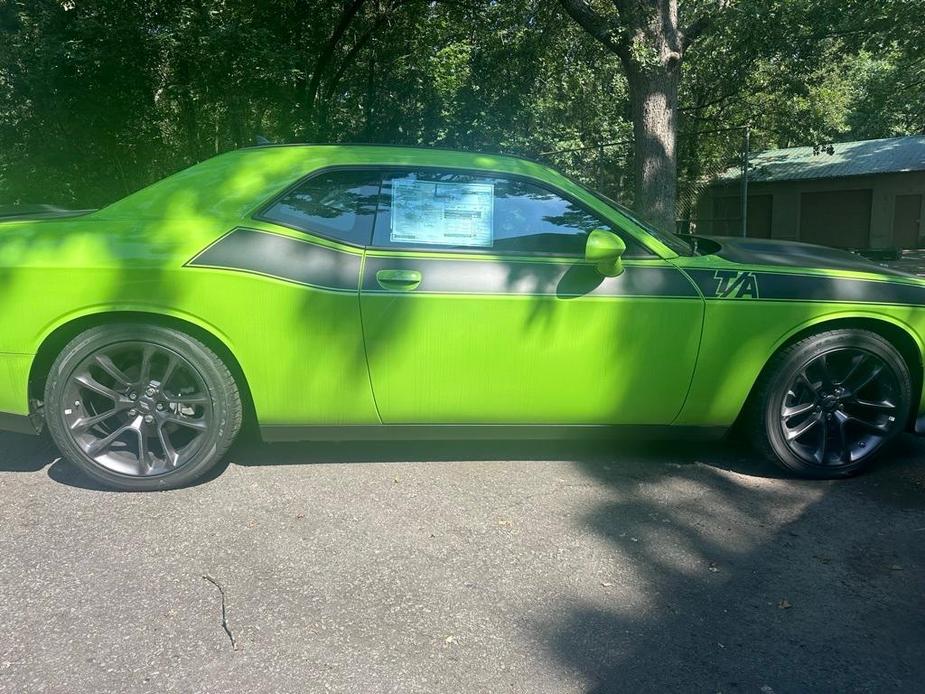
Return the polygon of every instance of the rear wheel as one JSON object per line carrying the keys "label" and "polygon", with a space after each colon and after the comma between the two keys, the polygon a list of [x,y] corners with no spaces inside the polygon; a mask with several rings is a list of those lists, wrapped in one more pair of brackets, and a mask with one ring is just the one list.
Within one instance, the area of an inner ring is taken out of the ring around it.
{"label": "rear wheel", "polygon": [[789,471],[808,477],[821,478],[845,477],[858,472],[874,459],[888,443],[904,430],[911,408],[911,379],[907,365],[897,350],[883,338],[872,332],[856,329],[840,329],[817,334],[793,344],[777,355],[769,366],[756,394],[751,419],[753,437],[760,448],[773,460]]}
{"label": "rear wheel", "polygon": [[49,432],[65,457],[98,481],[115,488],[138,491],[173,488],[190,483],[218,463],[240,428],[242,413],[241,401],[232,375],[220,359],[205,345],[184,333],[161,326],[133,324],[94,327],[78,336],[63,349],[51,368],[45,391],[45,414]]}

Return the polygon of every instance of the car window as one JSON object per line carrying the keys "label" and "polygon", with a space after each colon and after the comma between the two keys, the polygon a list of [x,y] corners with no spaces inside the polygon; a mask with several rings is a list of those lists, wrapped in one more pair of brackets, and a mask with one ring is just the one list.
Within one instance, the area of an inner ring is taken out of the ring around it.
{"label": "car window", "polygon": [[572,181],[608,206],[615,209],[641,227],[647,232],[680,256],[690,256],[695,255],[690,237],[685,237],[678,234],[660,230],[652,223],[645,220],[642,216],[603,194],[585,186],[577,181]]}
{"label": "car window", "polygon": [[365,171],[344,171],[327,172],[308,178],[282,196],[259,214],[258,218],[307,232],[358,245],[368,245],[370,238],[379,194],[380,173]]}
{"label": "car window", "polygon": [[[602,228],[619,233],[609,224],[579,204],[543,187],[521,179],[483,176],[456,172],[424,170],[386,174],[383,179],[380,205],[374,232],[374,245],[381,247],[456,249],[461,252],[491,252],[583,256],[587,237],[592,230]],[[638,242],[621,234],[627,244],[626,257],[652,256]]]}

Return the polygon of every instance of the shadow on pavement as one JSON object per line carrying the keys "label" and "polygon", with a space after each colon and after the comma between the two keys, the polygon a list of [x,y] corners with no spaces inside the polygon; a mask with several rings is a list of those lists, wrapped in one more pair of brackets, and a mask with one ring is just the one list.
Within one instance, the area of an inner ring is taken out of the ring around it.
{"label": "shadow on pavement", "polygon": [[[191,486],[197,486],[216,479],[232,464],[245,467],[327,464],[375,464],[405,462],[428,464],[478,461],[502,463],[506,461],[574,461],[597,469],[647,469],[664,475],[679,465],[706,465],[757,477],[778,478],[780,474],[776,467],[756,456],[752,450],[736,441],[618,441],[598,440],[440,440],[418,441],[304,442],[266,444],[255,441],[245,441],[235,445],[222,463]],[[48,470],[49,477],[59,483],[81,488],[97,490],[105,489],[67,461],[57,460]]]}
{"label": "shadow on pavement", "polygon": [[[839,691],[918,691],[925,678],[925,605],[925,441],[906,436],[869,474],[838,482],[792,480],[778,477],[774,468],[735,443],[686,442],[464,441],[262,445],[241,444],[228,456],[233,465],[252,466],[343,463],[493,461],[570,461],[593,483],[561,520],[569,529],[563,536],[590,556],[578,591],[569,576],[561,586],[554,581],[542,602],[516,616],[537,652],[596,692],[673,691],[742,692]],[[47,439],[2,434],[0,472],[46,473],[61,484],[92,489],[100,488],[62,460]]]}
{"label": "shadow on pavement", "polygon": [[626,441],[597,439],[593,440],[492,440],[393,441],[279,443],[275,444],[244,443],[234,448],[228,457],[234,464],[247,466],[351,463],[490,461],[576,461],[589,464],[628,461],[635,463],[658,465],[667,463],[678,465],[702,464],[739,472],[746,475],[775,478],[781,476],[775,466],[755,455],[749,447],[733,439],[721,441],[640,440]]}
{"label": "shadow on pavement", "polygon": [[756,480],[725,466],[674,465],[667,480],[665,466],[653,466],[634,479],[619,466],[582,465],[588,476],[610,487],[611,500],[588,509],[581,522],[611,547],[601,584],[624,598],[610,601],[605,587],[601,599],[568,599],[536,620],[535,628],[552,656],[570,671],[580,673],[593,692],[654,691],[916,691],[925,679],[925,609],[921,597],[925,588],[925,471],[922,442],[906,436],[870,473],[844,481]]}
{"label": "shadow on pavement", "polygon": [[[199,482],[205,483],[221,475],[230,464],[243,466],[298,465],[352,463],[491,461],[575,461],[607,483],[609,474],[624,475],[630,470],[648,470],[647,474],[671,474],[680,466],[704,466],[757,478],[782,479],[787,477],[777,467],[759,456],[747,445],[733,438],[719,441],[654,440],[650,441],[586,440],[557,440],[547,441],[513,440],[374,441],[352,442],[306,442],[267,444],[253,441],[239,442],[231,450],[224,461]],[[62,484],[93,489],[102,488],[62,458],[47,434],[40,437],[3,433],[0,437],[0,472],[35,472],[47,467],[49,477]],[[872,474],[881,474],[885,469],[913,465],[916,457],[921,458],[925,444],[915,437],[905,436],[877,465]]]}
{"label": "shadow on pavement", "polygon": [[[758,457],[747,447],[734,440],[722,441],[621,441],[596,439],[539,441],[523,440],[485,440],[313,442],[267,444],[244,440],[233,447],[224,461],[197,484],[203,484],[221,475],[229,464],[245,466],[410,462],[499,461],[576,461],[589,465],[612,462],[618,465],[632,461],[633,465],[651,466],[702,464],[753,476],[775,478],[780,474],[774,466]],[[39,437],[3,433],[0,437],[0,446],[5,450],[0,462],[0,472],[35,472],[47,467],[49,477],[59,483],[81,488],[100,490],[105,489],[62,458],[47,434]]]}
{"label": "shadow on pavement", "polygon": [[0,438],[0,472],[36,472],[52,464],[60,458],[60,454],[48,436],[41,437],[10,433],[1,433]]}

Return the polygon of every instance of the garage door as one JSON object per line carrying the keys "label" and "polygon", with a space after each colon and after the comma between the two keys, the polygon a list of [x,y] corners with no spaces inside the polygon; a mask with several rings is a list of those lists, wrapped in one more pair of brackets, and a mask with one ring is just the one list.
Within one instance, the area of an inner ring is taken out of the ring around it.
{"label": "garage door", "polygon": [[[703,224],[697,229],[700,234],[727,236],[738,236],[742,235],[741,212],[741,196],[713,197],[713,215],[711,219],[703,220]],[[770,238],[771,233],[772,195],[748,195],[747,222],[747,236],[753,238]]]}
{"label": "garage door", "polygon": [[768,194],[748,196],[747,222],[747,236],[753,238],[771,238],[773,196]]}
{"label": "garage door", "polygon": [[800,224],[800,241],[842,248],[869,248],[872,191],[868,189],[809,193],[801,193]]}
{"label": "garage door", "polygon": [[894,219],[894,246],[903,249],[914,249],[920,247],[920,222],[922,202],[922,196],[917,194],[897,195],[895,200]]}

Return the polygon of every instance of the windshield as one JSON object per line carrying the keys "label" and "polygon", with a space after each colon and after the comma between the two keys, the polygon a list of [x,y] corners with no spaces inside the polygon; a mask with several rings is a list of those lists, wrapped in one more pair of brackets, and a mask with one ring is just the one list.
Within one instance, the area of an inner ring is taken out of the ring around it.
{"label": "windshield", "polygon": [[603,194],[579,183],[581,187],[609,206],[618,210],[670,249],[682,256],[693,256],[693,242],[689,242],[679,235],[662,231],[658,229],[650,223],[642,219],[634,212]]}

